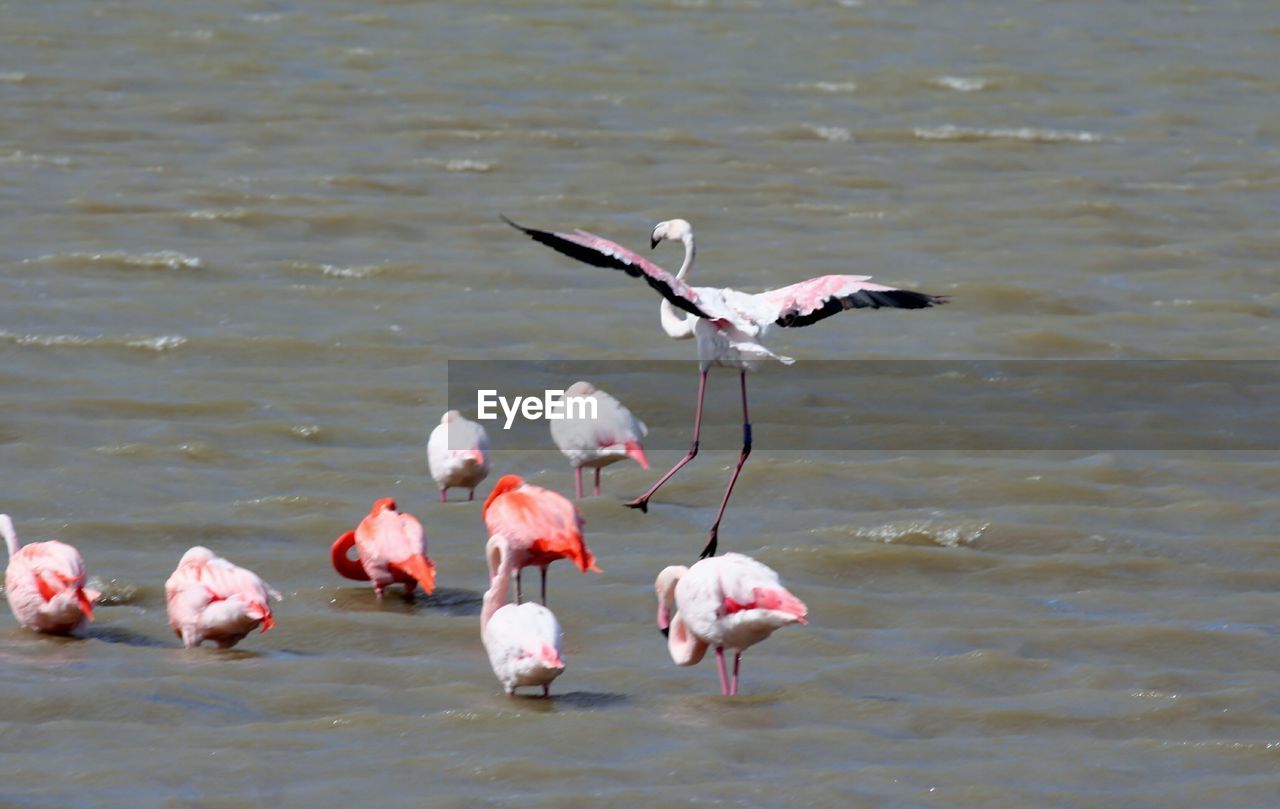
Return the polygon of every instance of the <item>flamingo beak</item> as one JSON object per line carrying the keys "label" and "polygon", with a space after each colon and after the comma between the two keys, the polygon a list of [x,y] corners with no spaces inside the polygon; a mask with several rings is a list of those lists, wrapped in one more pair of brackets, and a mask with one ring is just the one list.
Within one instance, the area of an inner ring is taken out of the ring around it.
{"label": "flamingo beak", "polygon": [[655,236],[651,236],[651,250],[656,248],[656,246],[660,243],[661,239],[660,239]]}

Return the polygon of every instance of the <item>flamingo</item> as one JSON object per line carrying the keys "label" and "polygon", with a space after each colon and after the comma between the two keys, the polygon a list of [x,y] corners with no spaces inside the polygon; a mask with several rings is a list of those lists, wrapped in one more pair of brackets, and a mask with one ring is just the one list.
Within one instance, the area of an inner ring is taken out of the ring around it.
{"label": "flamingo", "polygon": [[86,572],[82,557],[74,546],[55,540],[31,543],[21,547],[11,519],[7,514],[0,514],[0,533],[7,544],[9,559],[5,575],[5,591],[11,610],[21,626],[31,630],[58,635],[70,634],[88,620],[93,621],[92,605],[101,593],[85,587]]}
{"label": "flamingo", "polygon": [[[744,650],[765,639],[777,629],[792,623],[806,623],[807,606],[781,585],[776,571],[750,557],[736,553],[727,553],[722,556],[705,558],[691,567],[669,566],[661,571],[654,584],[658,602],[657,621],[659,628],[668,638],[669,652],[676,665],[687,666],[698,664],[710,646],[715,648],[722,695],[737,695],[740,658]],[[724,653],[726,649],[734,652],[732,681],[727,676]],[[677,610],[673,616],[669,608],[673,600]]]}
{"label": "flamingo", "polygon": [[[384,588],[393,583],[403,583],[405,600],[412,600],[415,586],[420,584],[427,595],[433,593],[435,582],[435,564],[427,557],[423,526],[412,514],[398,512],[393,498],[383,498],[374,502],[369,514],[362,519],[355,531],[344,532],[332,545],[331,558],[334,567],[339,574],[349,579],[372,582],[377,598],[381,601]],[[357,548],[358,559],[352,560],[347,554],[353,545]]]}
{"label": "flamingo", "polygon": [[481,637],[495,675],[504,686],[508,695],[514,695],[518,686],[542,686],[544,696],[550,696],[550,683],[563,672],[565,666],[562,656],[562,632],[555,615],[546,607],[532,602],[516,605],[506,603],[510,579],[495,575],[485,596],[481,619]]}
{"label": "flamingo", "polygon": [[430,471],[440,490],[440,502],[447,501],[447,489],[456,487],[469,489],[468,501],[474,499],[475,488],[487,477],[489,470],[488,460],[489,440],[483,426],[462,416],[457,410],[450,410],[444,414],[439,425],[433,429],[426,446]]}
{"label": "flamingo", "polygon": [[554,443],[569,460],[574,469],[577,499],[583,498],[582,468],[587,466],[595,469],[594,494],[600,496],[600,472],[603,467],[630,457],[647,470],[649,465],[640,440],[648,431],[647,427],[613,396],[585,381],[578,381],[565,391],[566,398],[593,398],[596,403],[596,415],[594,419],[568,417],[550,421],[550,430]]}
{"label": "flamingo", "polygon": [[522,599],[520,573],[524,567],[537,566],[541,572],[541,603],[546,605],[546,574],[549,563],[567,557],[583,572],[602,572],[595,564],[595,558],[584,542],[582,534],[583,520],[573,503],[558,493],[527,483],[518,475],[507,475],[499,480],[483,506],[482,515],[490,537],[485,547],[491,586],[508,586],[512,576],[516,579],[517,605]]}
{"label": "flamingo", "polygon": [[675,339],[696,338],[700,377],[691,447],[687,454],[642,495],[625,504],[647,513],[648,501],[672,476],[697,455],[707,374],[712,364],[739,370],[743,417],[743,446],[700,558],[716,555],[718,530],[731,493],[753,445],[747,405],[746,374],[764,360],[773,359],[789,365],[794,359],[771,352],[761,341],[771,326],[804,327],[847,309],[868,308],[921,309],[945,303],[946,298],[872,283],[869,276],[827,275],[753,295],[730,288],[690,287],[684,280],[695,260],[695,243],[690,223],[680,218],[657,223],[651,234],[651,249],[664,240],[680,241],[684,247],[684,261],[675,275],[617,243],[582,230],[569,233],[543,231],[524,227],[503,216],[503,221],[550,248],[591,265],[621,270],[644,280],[664,298],[660,306],[660,324],[667,335]]}
{"label": "flamingo", "polygon": [[206,640],[213,640],[219,648],[231,648],[260,625],[262,633],[275,626],[270,599],[281,600],[282,596],[255,573],[232,563],[203,546],[194,546],[183,555],[177,567],[165,583],[168,618],[171,626],[186,648],[198,647]]}

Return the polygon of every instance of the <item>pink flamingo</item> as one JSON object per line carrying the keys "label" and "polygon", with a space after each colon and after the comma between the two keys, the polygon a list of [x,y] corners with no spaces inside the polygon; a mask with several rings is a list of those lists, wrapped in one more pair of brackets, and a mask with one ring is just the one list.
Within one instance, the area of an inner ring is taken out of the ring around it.
{"label": "pink flamingo", "polygon": [[92,605],[101,593],[85,587],[86,572],[82,557],[74,546],[55,540],[31,543],[21,547],[11,519],[7,514],[0,514],[0,532],[7,544],[9,559],[5,575],[5,591],[11,610],[21,626],[31,630],[58,635],[70,634],[88,620],[93,621]]}
{"label": "pink flamingo", "polygon": [[275,626],[270,599],[281,600],[282,596],[255,573],[219,557],[206,547],[196,546],[187,551],[165,584],[168,617],[171,626],[186,648],[193,648],[208,640],[214,641],[219,648],[231,648],[260,625],[262,633]]}
{"label": "pink flamingo", "polygon": [[647,470],[649,465],[640,440],[648,431],[647,427],[613,396],[585,381],[578,381],[565,391],[566,399],[591,398],[596,402],[595,419],[577,417],[577,410],[570,411],[575,417],[549,421],[553,442],[569,460],[574,469],[577,499],[583,498],[582,468],[589,467],[595,470],[594,495],[600,496],[600,472],[603,467],[630,457]]}
{"label": "pink flamingo", "polygon": [[486,545],[486,555],[492,587],[508,586],[513,575],[516,581],[517,605],[522,599],[520,573],[524,567],[537,566],[541,572],[541,602],[546,605],[546,568],[555,560],[566,558],[575,563],[582,572],[602,572],[595,564],[595,557],[586,546],[582,534],[583,520],[573,503],[558,493],[527,483],[518,475],[507,475],[500,479],[481,510],[490,538]]}
{"label": "pink flamingo", "polygon": [[[377,598],[381,601],[384,588],[393,583],[403,583],[405,600],[411,600],[416,585],[421,585],[426,595],[433,593],[435,582],[435,565],[426,555],[426,545],[422,525],[413,515],[397,512],[395,500],[383,497],[374,503],[369,514],[361,520],[356,530],[344,533],[332,544],[331,559],[336,572],[349,579],[372,582]],[[352,560],[348,554],[353,545],[357,548],[358,559]]]}
{"label": "pink flamingo", "polygon": [[475,488],[487,477],[489,470],[488,458],[489,440],[486,432],[481,425],[464,417],[456,410],[450,410],[444,414],[439,425],[430,434],[427,446],[427,452],[430,471],[440,490],[440,501],[445,502],[447,498],[447,489],[456,487],[469,489],[468,501],[474,499]]}
{"label": "pink flamingo", "polygon": [[[667,638],[669,651],[676,665],[688,666],[698,663],[710,646],[715,648],[722,695],[737,695],[740,659],[743,651],[766,638],[780,627],[794,623],[806,623],[807,606],[780,584],[778,576],[770,567],[742,554],[728,553],[722,556],[703,559],[691,567],[672,566],[662,569],[654,584],[658,601],[657,624]],[[727,676],[724,649],[734,651],[732,681]],[[673,616],[669,608],[673,600],[677,610]]]}
{"label": "pink flamingo", "polygon": [[712,557],[716,552],[719,526],[733,488],[753,445],[747,405],[746,373],[768,357],[789,365],[795,360],[774,353],[761,343],[770,326],[802,327],[848,309],[867,308],[921,309],[947,302],[945,298],[871,283],[868,276],[826,275],[754,295],[730,288],[692,287],[683,281],[693,265],[696,252],[691,224],[680,218],[657,223],[651,235],[651,249],[664,240],[680,241],[684,246],[684,261],[675,276],[636,253],[609,240],[582,230],[567,233],[536,230],[518,225],[504,216],[502,220],[536,240],[563,254],[592,265],[622,270],[632,277],[642,278],[664,298],[660,308],[660,323],[667,335],[676,339],[696,338],[700,370],[700,379],[691,448],[679,462],[644,493],[626,505],[646,511],[649,499],[680,469],[697,455],[707,374],[712,364],[736,369],[740,372],[743,418],[743,446],[700,558]]}
{"label": "pink flamingo", "polygon": [[518,686],[542,686],[544,696],[549,696],[551,682],[563,672],[565,666],[562,656],[562,632],[556,617],[547,607],[532,602],[516,605],[506,603],[509,590],[509,579],[499,575],[493,578],[484,597],[481,621],[481,637],[495,675],[504,686],[508,695],[514,695]]}

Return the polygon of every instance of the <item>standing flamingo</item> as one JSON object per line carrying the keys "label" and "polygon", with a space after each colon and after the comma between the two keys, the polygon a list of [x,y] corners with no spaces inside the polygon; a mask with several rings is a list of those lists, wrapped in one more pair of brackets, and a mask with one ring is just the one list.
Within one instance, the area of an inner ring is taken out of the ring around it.
{"label": "standing flamingo", "polygon": [[[435,581],[435,564],[427,557],[423,526],[412,514],[397,512],[395,500],[383,497],[374,503],[369,514],[361,520],[356,530],[346,532],[332,544],[331,559],[336,572],[349,579],[372,582],[378,600],[382,599],[384,588],[393,583],[403,583],[405,600],[412,600],[415,586],[419,584],[427,595],[433,593]],[[357,548],[358,560],[351,559],[348,554],[353,545]]]}
{"label": "standing flamingo", "polygon": [[595,418],[584,418],[573,409],[574,416],[550,421],[550,430],[554,443],[569,460],[574,469],[577,499],[583,498],[582,468],[586,467],[595,468],[594,495],[600,495],[600,474],[603,467],[630,457],[647,470],[649,465],[640,440],[648,431],[647,427],[613,396],[585,381],[578,381],[565,391],[566,399],[591,398],[596,402]]}
{"label": "standing flamingo", "polygon": [[495,674],[511,696],[519,686],[542,686],[544,696],[549,696],[551,682],[563,672],[565,666],[562,656],[562,632],[556,617],[547,607],[532,602],[516,605],[506,603],[510,585],[508,577],[494,576],[484,597],[481,621],[481,637]]}
{"label": "standing flamingo", "polygon": [[[794,623],[806,623],[807,606],[780,584],[778,576],[771,568],[743,554],[727,553],[723,556],[703,559],[691,567],[672,566],[662,569],[654,584],[658,601],[657,624],[668,639],[669,652],[676,665],[688,666],[698,663],[710,646],[715,648],[722,695],[737,695],[740,659],[743,651],[766,638],[780,627]],[[734,652],[732,680],[727,677],[724,649]],[[673,616],[669,608],[674,599],[677,612]]]}
{"label": "standing flamingo", "polygon": [[21,547],[11,519],[7,514],[0,514],[0,533],[6,542],[9,558],[5,576],[5,593],[11,609],[20,625],[30,630],[59,635],[69,634],[81,626],[86,619],[93,621],[92,604],[100,595],[97,591],[85,588],[85,568],[81,555],[74,546],[55,540],[31,543]]}
{"label": "standing flamingo", "polygon": [[579,229],[571,233],[539,231],[518,225],[504,216],[502,220],[536,240],[563,254],[592,265],[622,270],[633,277],[641,277],[664,298],[660,308],[660,324],[668,336],[677,339],[696,338],[700,370],[700,379],[691,450],[642,495],[625,505],[647,511],[648,500],[681,468],[697,455],[707,374],[712,365],[734,368],[740,372],[743,412],[743,446],[700,559],[716,554],[719,526],[734,485],[752,448],[752,437],[746,398],[746,372],[768,357],[790,365],[794,360],[771,352],[761,341],[771,326],[792,327],[806,326],[849,308],[892,308],[919,309],[945,303],[946,298],[870,283],[869,276],[826,275],[754,295],[729,288],[691,287],[683,280],[693,265],[695,254],[693,232],[687,220],[674,219],[658,223],[651,233],[651,249],[664,240],[681,241],[685,251],[683,263],[675,276],[636,253],[609,240]]}
{"label": "standing flamingo", "polygon": [[[348,531],[333,542],[332,554],[333,568],[348,579],[374,582],[374,594],[383,601],[383,589],[397,582],[404,585],[404,600],[412,600],[414,586],[422,584],[422,591],[429,595],[435,588],[435,564],[426,555],[426,540],[422,534],[422,525],[415,516],[396,511],[396,502],[387,496],[378,500],[354,531]],[[358,559],[353,559],[347,555],[354,544]]]}
{"label": "standing flamingo", "polygon": [[489,470],[488,458],[489,440],[486,432],[481,425],[464,417],[456,410],[450,410],[444,414],[439,425],[434,428],[428,440],[427,453],[430,471],[440,490],[440,501],[445,502],[447,498],[447,489],[456,487],[469,489],[468,501],[474,499],[475,488],[487,477]]}
{"label": "standing flamingo", "polygon": [[281,600],[282,596],[255,573],[219,557],[206,547],[196,545],[186,552],[165,584],[168,617],[171,626],[186,648],[193,648],[208,640],[214,641],[219,648],[229,649],[260,625],[263,633],[276,625],[269,605],[270,599]]}
{"label": "standing flamingo", "polygon": [[582,534],[583,520],[573,503],[558,493],[527,483],[518,475],[507,475],[500,479],[481,509],[490,538],[485,546],[491,586],[508,586],[512,576],[516,581],[517,605],[522,599],[520,572],[524,567],[538,566],[541,573],[541,603],[546,605],[546,576],[548,564],[565,557],[576,564],[582,572],[602,572],[595,564],[595,557],[586,546]]}

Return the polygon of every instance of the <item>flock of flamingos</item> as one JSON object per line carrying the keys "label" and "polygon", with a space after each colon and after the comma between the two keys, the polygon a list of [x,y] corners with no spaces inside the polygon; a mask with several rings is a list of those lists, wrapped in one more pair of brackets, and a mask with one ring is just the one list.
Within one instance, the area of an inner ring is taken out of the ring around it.
{"label": "flock of flamingos", "polygon": [[[697,453],[707,373],[713,364],[738,370],[742,389],[743,447],[699,560],[691,566],[668,566],[656,576],[657,622],[676,665],[695,665],[714,647],[723,695],[736,695],[741,653],[784,625],[806,622],[807,606],[782,586],[775,571],[748,556],[732,553],[716,556],[720,521],[752,445],[745,377],[762,360],[794,361],[769,350],[760,342],[771,325],[799,328],[850,308],[925,308],[946,302],[943,298],[871,283],[867,276],[827,275],[754,295],[728,288],[692,287],[684,281],[696,257],[691,226],[682,218],[660,222],[652,231],[651,248],[666,239],[683,243],[684,261],[674,275],[625,247],[581,230],[565,233],[527,229],[503,217],[504,221],[544,245],[587,264],[621,270],[645,281],[662,296],[660,326],[673,339],[696,339],[700,378],[691,447],[684,457],[641,496],[625,504],[645,511],[652,496]],[[490,580],[481,611],[481,638],[496,676],[510,695],[519,687],[542,687],[544,696],[565,667],[559,622],[546,605],[546,575],[549,564],[567,558],[583,572],[600,571],[584,539],[578,508],[565,496],[508,474],[499,479],[481,507],[489,538],[484,549]],[[164,586],[170,626],[188,649],[209,641],[228,649],[256,629],[275,626],[270,602],[282,597],[256,574],[197,545],[186,552]],[[70,634],[93,617],[93,604],[100,594],[86,587],[85,565],[77,548],[56,540],[20,545],[10,516],[0,514],[0,529],[9,550],[4,593],[21,626],[50,634]],[[388,585],[399,584],[410,599],[418,586],[430,595],[435,585],[435,566],[429,558],[421,523],[388,498],[376,500],[369,514],[332,544],[333,567],[344,577],[370,582],[379,600]],[[596,398],[596,417],[552,422],[552,438],[574,467],[577,497],[583,497],[583,468],[594,469],[596,495],[600,494],[600,468],[629,457],[648,469],[641,441],[648,428],[614,397],[580,381],[565,393]],[[470,500],[489,471],[489,443],[483,427],[450,410],[431,434],[427,448],[430,469],[444,502],[449,488],[467,488]],[[520,572],[528,566],[540,569],[540,602],[524,601]],[[735,655],[730,676],[725,650]]]}

